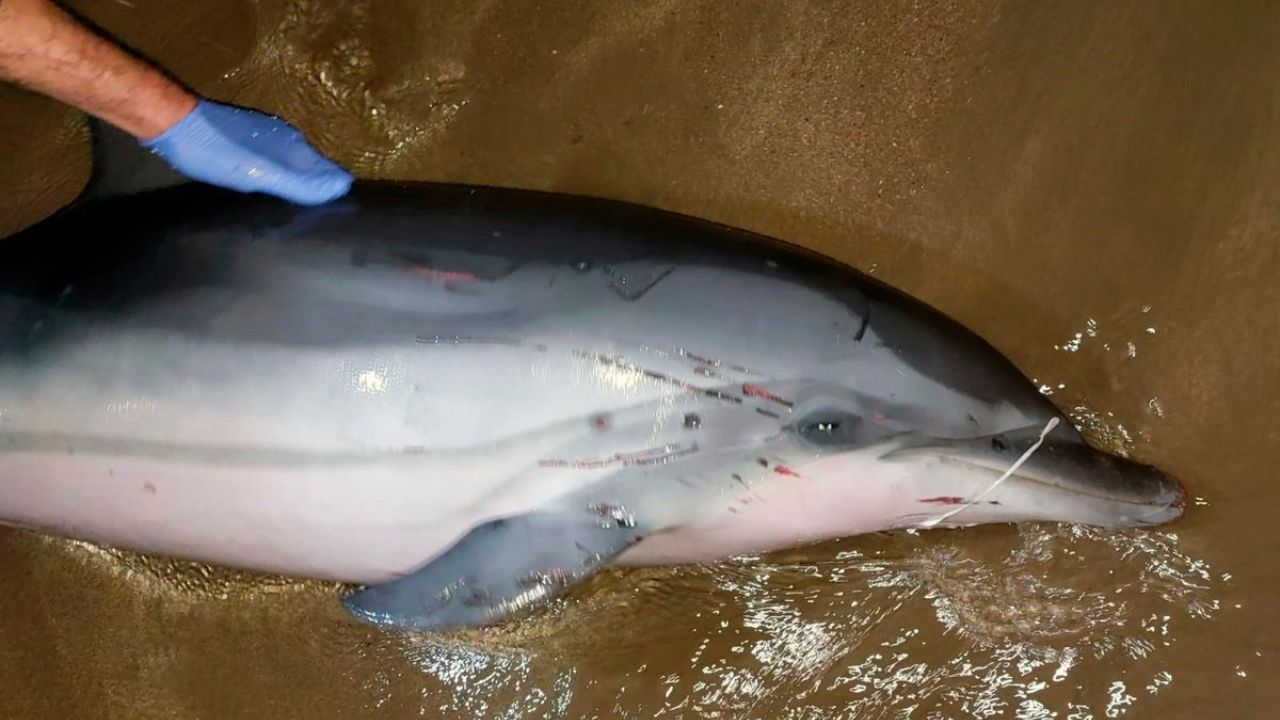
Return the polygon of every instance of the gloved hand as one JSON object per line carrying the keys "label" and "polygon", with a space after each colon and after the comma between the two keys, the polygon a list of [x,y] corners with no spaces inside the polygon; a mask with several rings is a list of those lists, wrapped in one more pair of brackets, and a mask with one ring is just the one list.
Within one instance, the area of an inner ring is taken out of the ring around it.
{"label": "gloved hand", "polygon": [[317,152],[293,126],[273,116],[202,99],[191,112],[160,135],[140,144],[160,156],[179,172],[196,180],[243,192],[264,192],[304,205],[320,204],[347,194],[353,180],[352,175]]}

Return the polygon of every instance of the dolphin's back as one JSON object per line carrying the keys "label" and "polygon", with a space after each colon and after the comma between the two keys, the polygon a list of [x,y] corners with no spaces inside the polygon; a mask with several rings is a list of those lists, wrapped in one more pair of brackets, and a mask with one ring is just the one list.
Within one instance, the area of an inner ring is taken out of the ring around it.
{"label": "dolphin's back", "polygon": [[[0,357],[32,353],[57,339],[70,318],[167,329],[188,335],[249,342],[358,346],[407,333],[443,335],[488,325],[498,329],[529,321],[538,300],[566,302],[566,294],[554,292],[555,283],[575,277],[601,278],[616,301],[638,300],[677,270],[710,269],[729,282],[750,278],[757,284],[732,293],[710,286],[677,299],[688,307],[738,307],[737,314],[756,314],[771,298],[750,297],[750,289],[800,287],[845,307],[856,325],[850,337],[831,336],[832,343],[857,342],[872,328],[881,342],[900,349],[901,362],[977,398],[1002,397],[1037,415],[1048,406],[1016,368],[981,339],[921,303],[848,268],[776,240],[684,216],[616,202],[525,191],[450,186],[361,183],[341,202],[316,208],[300,208],[265,197],[240,195],[201,185],[188,185],[97,203],[46,222],[0,243]],[[786,327],[759,323],[740,326],[766,354]],[[546,288],[525,287],[520,270],[536,269]],[[63,323],[48,322],[55,311]]]}

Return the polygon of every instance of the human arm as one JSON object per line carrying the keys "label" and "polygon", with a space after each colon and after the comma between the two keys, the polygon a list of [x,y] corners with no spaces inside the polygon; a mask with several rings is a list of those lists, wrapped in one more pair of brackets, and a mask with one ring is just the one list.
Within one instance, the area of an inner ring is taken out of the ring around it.
{"label": "human arm", "polygon": [[0,0],[0,77],[76,107],[131,134],[181,172],[195,179],[245,192],[263,191],[308,205],[326,201],[346,193],[352,181],[350,174],[316,152],[292,125],[253,110],[233,107],[202,98],[155,68],[87,28],[50,0]]}
{"label": "human arm", "polygon": [[195,108],[197,97],[156,69],[134,57],[82,25],[50,0],[0,0],[0,77],[79,108],[141,139],[158,136]]}

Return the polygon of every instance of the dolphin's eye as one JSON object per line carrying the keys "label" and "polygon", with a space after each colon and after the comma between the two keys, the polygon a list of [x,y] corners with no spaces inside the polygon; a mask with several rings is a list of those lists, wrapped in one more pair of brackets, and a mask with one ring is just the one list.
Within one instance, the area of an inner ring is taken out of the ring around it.
{"label": "dolphin's eye", "polygon": [[849,445],[855,443],[859,435],[858,431],[861,421],[859,417],[849,412],[838,410],[820,410],[812,413],[795,424],[797,434],[808,442],[821,446],[830,446]]}

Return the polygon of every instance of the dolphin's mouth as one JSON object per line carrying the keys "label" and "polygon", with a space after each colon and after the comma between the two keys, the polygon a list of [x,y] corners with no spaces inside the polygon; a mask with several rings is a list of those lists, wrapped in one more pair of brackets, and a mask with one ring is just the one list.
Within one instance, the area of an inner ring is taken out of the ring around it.
{"label": "dolphin's mouth", "polygon": [[1048,434],[1039,445],[1041,428],[1026,429],[973,439],[917,441],[891,455],[930,456],[939,485],[956,491],[920,499],[923,503],[938,506],[938,512],[924,522],[927,527],[954,516],[957,523],[967,523],[980,514],[984,521],[994,520],[1043,519],[1119,528],[1160,526],[1180,518],[1187,506],[1187,491],[1181,483],[1159,469],[1100,451],[1075,438],[1057,439]]}
{"label": "dolphin's mouth", "polygon": [[[1125,487],[1111,487],[1090,477],[1046,474],[1035,469],[1026,470],[1025,466],[1007,477],[1002,484],[1011,484],[1021,493],[1053,499],[1054,503],[1064,507],[1075,505],[1087,505],[1110,508],[1115,518],[1114,526],[1160,526],[1176,520],[1184,513],[1187,503],[1187,492],[1182,484],[1164,474],[1152,479],[1147,488],[1134,487],[1128,482]],[[1003,476],[1008,467],[956,458],[943,458],[943,463],[954,463],[989,475],[993,484]],[[967,505],[980,503],[983,492],[958,504]],[[1150,467],[1129,463],[1136,466],[1140,471],[1159,472]],[[1131,462],[1114,457],[1113,461]]]}

